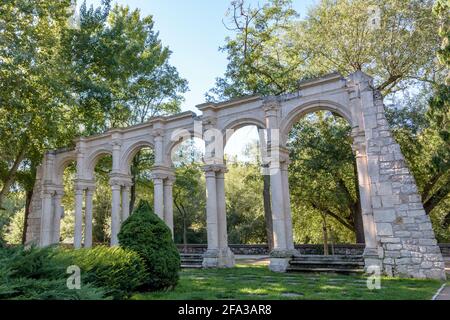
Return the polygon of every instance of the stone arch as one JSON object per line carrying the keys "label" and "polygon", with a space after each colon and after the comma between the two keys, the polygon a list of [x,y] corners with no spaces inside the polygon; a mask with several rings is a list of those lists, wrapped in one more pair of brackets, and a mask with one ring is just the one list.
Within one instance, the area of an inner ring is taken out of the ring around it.
{"label": "stone arch", "polygon": [[282,146],[286,146],[287,141],[289,133],[293,126],[298,120],[306,115],[306,114],[321,110],[330,111],[337,114],[346,119],[349,124],[353,127],[357,124],[355,119],[353,119],[352,115],[348,107],[346,107],[336,102],[329,100],[313,100],[305,103],[295,108],[291,111],[284,117],[282,119],[280,126],[280,137]]}
{"label": "stone arch", "polygon": [[233,131],[233,133],[229,135],[227,134],[227,130],[232,130],[237,131],[237,130],[246,126],[250,126],[254,125],[258,128],[266,128],[266,125],[263,120],[257,118],[253,118],[245,117],[247,118],[243,118],[232,120],[225,124],[223,129],[222,130],[223,138],[224,136],[223,147],[225,148],[228,141],[234,133]]}
{"label": "stone arch", "polygon": [[177,132],[171,132],[179,139],[172,139],[174,138],[169,139],[169,141],[165,146],[164,151],[165,149],[164,162],[170,165],[173,165],[172,160],[172,153],[173,151],[177,146],[190,139],[196,138],[201,139],[203,140],[202,133],[195,132],[193,129],[182,129]]}
{"label": "stone arch", "polygon": [[64,184],[63,183],[63,179],[64,171],[72,162],[76,163],[76,155],[74,154],[64,155],[61,159],[57,159],[59,160],[55,166],[55,184],[60,185]]}
{"label": "stone arch", "polygon": [[97,149],[88,156],[86,160],[86,179],[93,179],[94,177],[94,173],[95,167],[98,162],[103,156],[110,155],[112,156],[112,150],[103,147],[98,149]]}
{"label": "stone arch", "polygon": [[128,147],[127,148],[122,154],[120,160],[120,168],[121,172],[125,173],[130,174],[130,164],[133,159],[135,156],[141,149],[146,148],[150,148],[154,149],[154,145],[150,142],[146,140],[141,140],[134,143]]}

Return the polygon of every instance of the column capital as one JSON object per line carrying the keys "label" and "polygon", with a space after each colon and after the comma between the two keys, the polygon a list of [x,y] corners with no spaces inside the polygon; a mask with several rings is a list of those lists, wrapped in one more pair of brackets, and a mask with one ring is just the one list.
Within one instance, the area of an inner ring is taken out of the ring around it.
{"label": "column capital", "polygon": [[95,180],[87,179],[76,178],[72,180],[75,186],[75,189],[78,189],[83,190],[93,186],[95,187],[96,183]]}
{"label": "column capital", "polygon": [[209,164],[202,166],[202,170],[207,173],[209,172],[220,173],[226,173],[228,170],[226,166],[227,165],[219,164]]}
{"label": "column capital", "polygon": [[87,194],[93,194],[95,191],[96,190],[96,186],[94,185],[95,186],[90,185],[92,186],[88,186],[86,189]]}
{"label": "column capital", "polygon": [[173,169],[171,167],[159,165],[156,165],[152,167],[152,170],[151,175],[152,179],[171,179],[171,177],[174,177]]}
{"label": "column capital", "polygon": [[120,173],[116,172],[112,172],[111,174],[110,172],[110,177],[109,182],[111,186],[116,185],[120,186],[124,186],[132,183],[131,176],[130,176],[127,174]]}

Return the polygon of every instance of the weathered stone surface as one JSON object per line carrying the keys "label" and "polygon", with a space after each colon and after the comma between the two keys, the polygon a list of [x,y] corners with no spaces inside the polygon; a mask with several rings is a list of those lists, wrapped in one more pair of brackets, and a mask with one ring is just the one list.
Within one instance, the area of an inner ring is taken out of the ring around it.
{"label": "weathered stone surface", "polygon": [[[386,119],[382,95],[374,89],[373,79],[358,70],[347,78],[334,74],[302,82],[298,93],[266,97],[253,96],[222,103],[207,103],[197,106],[203,115],[198,116],[190,112],[169,116],[153,118],[141,125],[127,128],[113,129],[101,135],[77,139],[75,150],[57,150],[47,152],[37,177],[28,225],[27,242],[34,242],[44,246],[52,243],[55,235],[59,235],[55,214],[60,208],[53,208],[56,194],[62,189],[62,172],[69,162],[77,163],[75,225],[75,245],[80,248],[82,236],[83,194],[91,186],[94,179],[94,167],[99,155],[107,153],[112,155],[113,163],[110,182],[113,191],[112,212],[112,240],[119,229],[121,218],[127,213],[120,204],[125,202],[130,180],[129,171],[130,161],[139,149],[150,146],[154,148],[155,164],[152,174],[154,182],[154,210],[169,226],[173,226],[173,210],[171,188],[173,180],[171,152],[186,136],[226,132],[245,125],[256,125],[279,133],[280,141],[266,141],[271,148],[270,154],[278,147],[277,157],[271,156],[267,161],[270,166],[271,192],[275,252],[294,252],[287,166],[289,161],[286,146],[289,132],[295,122],[306,113],[319,109],[325,109],[339,114],[348,120],[352,128],[353,148],[356,159],[363,216],[366,246],[364,256],[366,264],[376,264],[387,275],[426,278],[445,278],[441,254],[437,245],[430,221],[423,208],[414,179],[407,167],[399,146],[392,135]],[[225,211],[223,145],[211,143],[227,140],[204,138],[208,145],[204,169],[207,182],[207,226],[208,252],[205,256],[204,265],[218,267],[233,265],[233,260],[228,245],[226,215]],[[272,256],[270,269],[283,272],[289,258],[281,256]],[[431,268],[429,262],[435,263]]]}

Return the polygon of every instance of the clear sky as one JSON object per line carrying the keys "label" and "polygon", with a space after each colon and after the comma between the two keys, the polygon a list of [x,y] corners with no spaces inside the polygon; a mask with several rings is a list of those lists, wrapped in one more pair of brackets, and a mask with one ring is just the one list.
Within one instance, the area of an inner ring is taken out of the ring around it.
{"label": "clear sky", "polygon": [[[118,3],[122,5],[127,5],[131,8],[139,8],[142,15],[153,15],[155,23],[155,30],[159,31],[161,42],[173,52],[169,62],[176,67],[182,77],[188,80],[190,91],[185,94],[185,101],[182,107],[183,111],[190,110],[199,113],[194,106],[205,101],[205,93],[214,86],[216,78],[222,76],[227,66],[226,53],[217,50],[225,43],[225,37],[232,34],[224,27],[225,15],[231,0],[113,0],[113,3]],[[232,136],[227,146],[227,150],[233,150],[232,154],[240,154],[243,146],[239,137],[247,136],[247,141],[256,139],[257,135],[255,130],[247,127],[240,129],[239,133]],[[293,0],[294,8],[303,18],[306,14],[307,8],[317,0]],[[92,4],[96,6],[100,4],[101,0],[86,0],[88,5]],[[251,4],[265,3],[265,1],[249,0]],[[78,0],[76,4],[80,5],[82,1]]]}

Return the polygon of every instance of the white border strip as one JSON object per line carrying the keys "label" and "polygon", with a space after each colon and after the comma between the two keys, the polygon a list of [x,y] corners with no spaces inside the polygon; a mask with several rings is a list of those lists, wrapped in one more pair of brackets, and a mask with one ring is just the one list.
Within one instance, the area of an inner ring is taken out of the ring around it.
{"label": "white border strip", "polygon": [[438,290],[434,296],[433,296],[431,300],[436,300],[436,299],[442,291],[446,285],[445,282]]}

